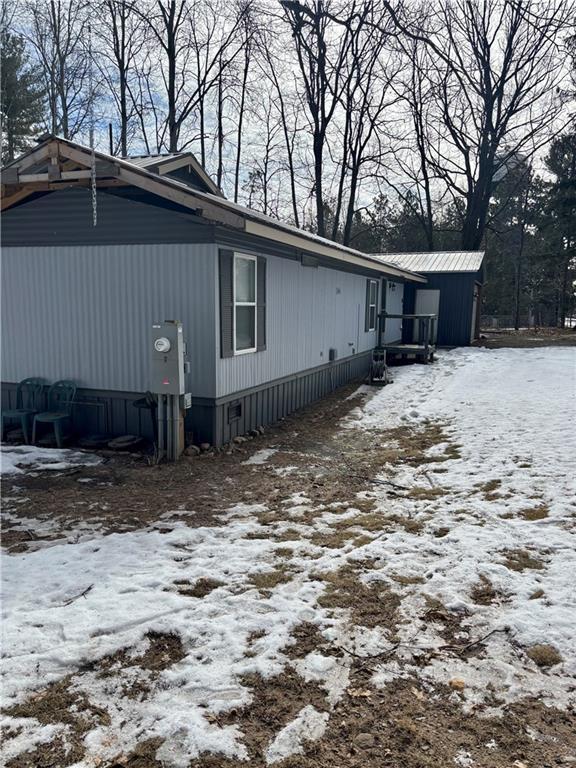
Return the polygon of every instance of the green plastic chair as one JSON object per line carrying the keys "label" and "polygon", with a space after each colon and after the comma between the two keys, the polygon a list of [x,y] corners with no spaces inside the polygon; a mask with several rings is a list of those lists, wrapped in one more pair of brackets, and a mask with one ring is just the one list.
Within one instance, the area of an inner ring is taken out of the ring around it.
{"label": "green plastic chair", "polygon": [[30,445],[30,435],[34,416],[39,412],[44,383],[43,379],[34,377],[25,379],[19,382],[17,386],[16,397],[16,408],[2,411],[1,429],[3,442],[5,437],[6,425],[7,421],[16,421],[20,423],[25,443]]}
{"label": "green plastic chair", "polygon": [[37,413],[34,417],[32,439],[33,444],[36,444],[37,425],[42,423],[49,424],[53,427],[57,446],[63,448],[64,437],[62,428],[65,423],[71,420],[71,413],[76,393],[76,386],[74,382],[66,380],[61,380],[54,383],[50,388],[48,392],[48,410],[41,413]]}

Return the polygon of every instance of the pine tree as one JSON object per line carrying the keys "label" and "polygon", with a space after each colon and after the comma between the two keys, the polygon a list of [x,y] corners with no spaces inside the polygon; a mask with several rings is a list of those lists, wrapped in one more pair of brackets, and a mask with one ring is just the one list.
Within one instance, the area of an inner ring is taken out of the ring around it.
{"label": "pine tree", "polygon": [[40,132],[44,114],[44,93],[38,68],[30,63],[23,38],[3,28],[0,34],[1,56],[1,79],[0,83],[1,95],[0,109],[2,124],[2,164],[8,162],[29,147],[32,138]]}

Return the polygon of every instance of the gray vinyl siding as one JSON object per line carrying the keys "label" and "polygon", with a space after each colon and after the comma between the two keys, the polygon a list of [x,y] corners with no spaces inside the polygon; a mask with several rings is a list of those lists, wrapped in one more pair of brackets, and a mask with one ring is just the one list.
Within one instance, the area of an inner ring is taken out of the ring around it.
{"label": "gray vinyl siding", "polygon": [[[189,211],[171,210],[165,206],[151,203],[163,202],[139,190],[127,189],[118,189],[116,193],[97,191],[97,227],[93,226],[92,198],[89,189],[70,188],[37,197],[5,211],[2,215],[2,246],[39,245],[85,245],[135,243],[159,243],[214,242],[214,228]],[[138,199],[127,198],[128,192]]]}
{"label": "gray vinyl siding", "polygon": [[[476,273],[427,273],[428,283],[423,288],[440,290],[437,342],[438,346],[469,346],[472,328],[472,320],[473,300],[475,283],[481,277]],[[415,304],[415,293],[420,286],[410,285],[407,291],[406,312],[413,312]],[[408,322],[404,328],[404,341],[411,342],[412,338],[412,323]]]}
{"label": "gray vinyl siding", "polygon": [[4,247],[2,255],[2,381],[13,382],[29,376],[40,376],[52,381],[63,378],[74,379],[80,387],[109,391],[142,392],[148,390],[149,342],[152,321],[174,319],[183,321],[192,369],[188,388],[198,397],[214,397],[215,380],[217,251],[215,245],[163,244],[114,246]]}
{"label": "gray vinyl siding", "polygon": [[329,348],[335,348],[339,360],[370,350],[376,345],[376,333],[364,331],[366,291],[366,277],[323,267],[306,267],[297,261],[269,255],[267,259],[267,275],[266,350],[222,359],[219,350],[216,361],[216,397],[221,397],[320,366],[329,362]]}
{"label": "gray vinyl siding", "polygon": [[472,313],[474,289],[476,273],[457,273],[453,274],[429,273],[427,288],[440,290],[440,300],[438,324],[438,344],[450,346],[469,346],[472,328]]}

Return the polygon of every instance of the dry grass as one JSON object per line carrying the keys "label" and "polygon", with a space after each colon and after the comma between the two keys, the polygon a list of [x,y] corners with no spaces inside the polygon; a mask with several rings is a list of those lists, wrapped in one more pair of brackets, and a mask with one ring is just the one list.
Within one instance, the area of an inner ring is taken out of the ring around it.
{"label": "dry grass", "polygon": [[[430,422],[421,428],[415,429],[404,426],[372,433],[373,444],[364,462],[380,466],[387,464],[407,464],[414,466],[431,463],[439,463],[449,460],[460,458],[459,446],[451,444],[443,424],[436,422]],[[427,455],[427,450],[444,443],[450,443],[441,454],[433,456]]]}
{"label": "dry grass", "polygon": [[545,504],[541,504],[541,505],[523,510],[519,513],[521,517],[528,521],[535,521],[547,518],[549,515],[549,507]]}
{"label": "dry grass", "polygon": [[294,549],[289,547],[279,547],[273,551],[276,557],[287,558],[292,557],[294,553]]}
{"label": "dry grass", "polygon": [[360,514],[337,521],[335,524],[336,529],[346,529],[354,527],[362,528],[363,530],[371,532],[380,532],[386,528],[387,518],[381,513],[374,512]]}
{"label": "dry grass", "polygon": [[536,644],[527,649],[526,654],[536,665],[542,668],[550,667],[562,663],[563,658],[555,647],[547,644]]}
{"label": "dry grass", "polygon": [[269,538],[273,539],[277,541],[300,541],[307,538],[300,532],[296,529],[292,528],[288,528],[283,531],[279,532],[275,532],[268,535],[260,538]]}
{"label": "dry grass", "polygon": [[498,591],[494,587],[489,579],[482,575],[479,581],[472,589],[470,595],[473,602],[478,605],[490,605],[498,601],[499,595]]}
{"label": "dry grass", "polygon": [[490,502],[497,501],[504,496],[498,491],[501,487],[502,483],[502,479],[492,479],[478,486],[480,493],[481,491],[484,495],[485,500]]}
{"label": "dry grass", "polygon": [[416,519],[410,517],[393,514],[388,517],[390,523],[403,527],[408,533],[417,534],[423,530],[425,526],[425,521]]}
{"label": "dry grass", "polygon": [[24,702],[4,710],[4,714],[17,718],[32,718],[43,725],[67,725],[66,739],[59,737],[31,751],[22,753],[12,760],[6,763],[6,768],[37,768],[41,766],[56,766],[62,768],[80,761],[84,755],[84,738],[87,732],[98,726],[110,725],[110,717],[105,710],[92,704],[84,693],[80,693],[72,688],[72,676],[68,675],[61,680],[35,693]]}
{"label": "dry grass", "polygon": [[253,586],[260,590],[271,590],[280,584],[289,582],[295,573],[286,566],[288,565],[280,564],[275,570],[250,574],[249,581]]}
{"label": "dry grass", "polygon": [[173,582],[177,587],[179,594],[196,598],[202,598],[206,596],[211,592],[219,587],[224,586],[224,582],[211,578],[207,577],[198,579],[193,585],[187,580],[177,580]]}
{"label": "dry grass", "polygon": [[433,500],[448,493],[446,489],[437,486],[431,488],[415,486],[404,494],[406,498],[410,498],[416,500]]}
{"label": "dry grass", "polygon": [[397,610],[401,601],[400,596],[391,590],[386,584],[379,582],[367,585],[362,582],[356,569],[349,564],[333,572],[320,574],[316,577],[326,583],[326,589],[323,595],[319,598],[318,602],[321,607],[331,609],[348,609],[353,624],[370,628],[381,627],[394,631],[397,621]]}
{"label": "dry grass", "polygon": [[532,556],[528,551],[520,549],[514,549],[512,550],[508,550],[503,553],[506,557],[504,565],[510,569],[519,572],[521,572],[526,569],[541,570],[545,567],[542,561]]}
{"label": "dry grass", "polygon": [[404,585],[410,585],[421,584],[425,583],[426,579],[422,577],[418,576],[411,576],[399,574],[392,574],[390,578],[397,583]]}

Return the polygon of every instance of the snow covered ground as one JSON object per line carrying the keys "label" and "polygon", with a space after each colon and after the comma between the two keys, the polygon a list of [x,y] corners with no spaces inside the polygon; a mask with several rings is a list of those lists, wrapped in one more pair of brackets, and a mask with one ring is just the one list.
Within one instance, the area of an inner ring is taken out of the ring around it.
{"label": "snow covered ground", "polygon": [[[576,380],[576,349],[549,349],[456,350],[441,354],[436,365],[393,369],[394,384],[375,393],[341,425],[342,435],[354,430],[381,436],[402,429],[423,436],[431,425],[442,424],[445,441],[433,444],[421,462],[384,464],[378,477],[347,502],[316,506],[304,493],[282,493],[283,476],[298,474],[298,466],[274,466],[282,445],[256,452],[245,471],[275,471],[280,494],[274,510],[264,503],[239,503],[224,514],[221,526],[189,528],[181,521],[135,532],[93,538],[4,557],[2,583],[4,706],[26,701],[31,693],[72,673],[70,687],[107,712],[109,719],[95,724],[85,735],[85,756],[74,767],[87,768],[126,753],[143,739],[162,738],[156,758],[170,768],[185,768],[193,758],[206,751],[247,760],[248,754],[240,727],[219,723],[218,715],[247,706],[252,696],[244,676],[258,674],[267,679],[289,667],[305,680],[317,680],[326,691],[327,710],[308,705],[269,742],[264,758],[269,765],[302,749],[305,740],[322,738],[332,708],[347,689],[351,657],[383,655],[371,681],[378,688],[397,678],[417,677],[430,686],[442,683],[458,686],[463,705],[471,711],[496,695],[500,702],[517,701],[532,694],[561,709],[576,704],[576,531],[576,488],[574,483]],[[334,609],[322,602],[330,583],[317,576],[361,565],[359,583],[387,585],[400,599],[400,619],[395,627],[355,628],[347,608]],[[113,676],[100,674],[93,664],[124,649],[134,661],[144,655],[155,632],[180,637],[183,656],[156,675],[136,664],[119,664]],[[66,739],[67,727],[9,715],[2,719],[16,734],[4,744],[6,759],[60,736]],[[349,650],[341,656],[312,651],[294,663],[289,656],[293,631],[304,622],[316,624],[326,642]],[[415,525],[364,526],[358,508],[367,503],[385,520],[411,520]],[[348,520],[360,538],[336,544],[321,539]],[[541,665],[529,657],[533,646],[549,646],[556,655]],[[483,653],[468,655],[449,652],[486,636]],[[138,679],[149,685],[145,697],[126,696],[124,691]],[[448,641],[441,618],[445,614],[458,625]],[[486,601],[472,598],[477,586],[489,587]],[[194,593],[194,586],[209,578],[208,590]],[[274,522],[263,525],[263,514],[275,512]]]}
{"label": "snow covered ground", "polygon": [[100,462],[99,457],[89,453],[64,449],[41,448],[34,446],[2,446],[0,465],[2,475],[8,475],[21,474],[25,472],[42,471],[62,471],[75,467],[93,465]]}
{"label": "snow covered ground", "polygon": [[[405,508],[413,514],[432,514],[434,525],[416,538],[400,531],[386,538],[384,548],[395,556],[373,573],[384,575],[399,571],[426,578],[426,592],[440,599],[447,608],[473,613],[467,624],[478,638],[485,631],[508,628],[516,642],[527,648],[536,644],[550,644],[558,650],[564,662],[547,675],[517,664],[517,653],[505,633],[496,633],[488,642],[486,659],[447,664],[441,658],[419,673],[447,683],[449,675],[467,678],[466,694],[472,702],[479,699],[490,681],[501,689],[506,699],[530,692],[541,693],[552,704],[573,702],[576,671],[576,592],[573,578],[576,573],[576,350],[565,347],[535,350],[457,350],[444,354],[430,376],[425,368],[406,368],[395,371],[395,379],[402,391],[399,398],[391,386],[369,402],[354,425],[378,429],[400,425],[417,426],[427,419],[445,422],[450,440],[459,446],[460,459],[442,464],[448,471],[433,481],[448,491],[431,501],[404,501]],[[417,621],[422,596],[417,591],[402,602],[403,611],[412,618],[406,637],[418,629],[420,645],[439,641]],[[484,577],[501,597],[497,604],[478,609],[469,599],[471,589]],[[406,486],[425,484],[431,466],[398,468],[395,481]],[[508,553],[529,553],[536,567],[523,567],[522,559],[506,567]],[[388,680],[396,668],[395,661],[380,671],[380,681]],[[383,556],[383,541],[368,546]],[[435,534],[444,527],[450,529],[441,539]],[[432,459],[443,446],[434,446]]]}

